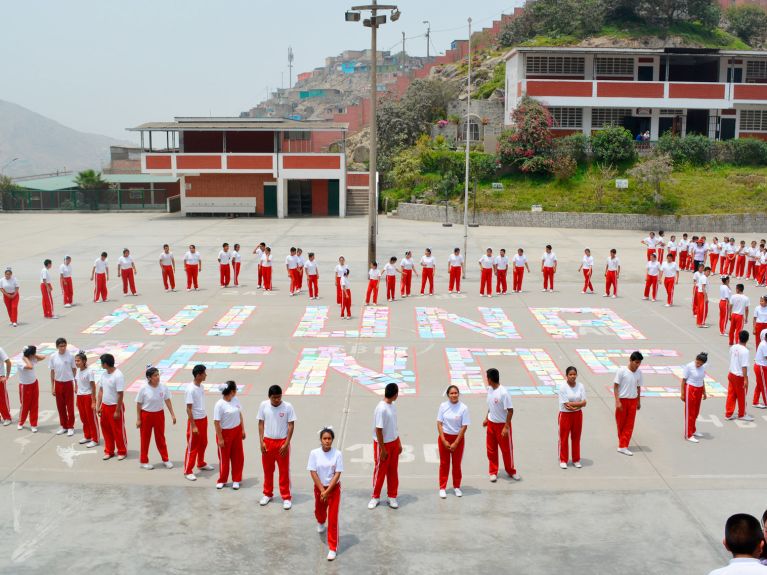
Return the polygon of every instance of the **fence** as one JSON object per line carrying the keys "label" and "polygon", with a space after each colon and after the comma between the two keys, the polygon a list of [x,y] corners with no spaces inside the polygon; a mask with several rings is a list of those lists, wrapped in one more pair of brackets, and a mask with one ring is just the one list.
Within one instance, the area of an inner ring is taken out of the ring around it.
{"label": "fence", "polygon": [[166,210],[165,190],[131,189],[79,190],[42,190],[21,189],[4,192],[2,201],[4,211],[35,211],[54,210],[61,211],[72,210],[83,211],[106,210]]}

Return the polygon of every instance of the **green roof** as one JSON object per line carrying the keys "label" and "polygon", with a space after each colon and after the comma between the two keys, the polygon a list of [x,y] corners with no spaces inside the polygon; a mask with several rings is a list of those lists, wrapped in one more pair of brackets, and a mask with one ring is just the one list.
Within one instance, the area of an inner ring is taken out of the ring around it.
{"label": "green roof", "polygon": [[[48,191],[66,190],[77,188],[75,181],[76,175],[71,173],[71,175],[57,176],[14,182],[20,187],[28,189]],[[102,174],[102,178],[107,182],[120,184],[129,183],[133,184],[137,183],[141,184],[162,183],[173,183],[178,181],[178,177],[148,174]]]}

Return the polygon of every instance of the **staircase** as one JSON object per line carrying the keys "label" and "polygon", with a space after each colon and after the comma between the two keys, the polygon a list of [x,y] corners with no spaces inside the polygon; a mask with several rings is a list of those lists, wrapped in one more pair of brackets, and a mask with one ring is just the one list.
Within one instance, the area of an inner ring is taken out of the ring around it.
{"label": "staircase", "polygon": [[346,207],[346,216],[359,216],[368,214],[368,201],[369,197],[367,189],[352,189],[347,190]]}

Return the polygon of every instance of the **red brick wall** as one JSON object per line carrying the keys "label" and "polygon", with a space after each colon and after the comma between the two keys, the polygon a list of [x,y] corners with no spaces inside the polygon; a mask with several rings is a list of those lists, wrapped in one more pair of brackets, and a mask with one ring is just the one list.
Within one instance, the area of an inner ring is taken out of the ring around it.
{"label": "red brick wall", "polygon": [[328,215],[328,180],[311,180],[312,196],[312,215]]}
{"label": "red brick wall", "polygon": [[257,213],[263,214],[263,202],[264,196],[263,191],[265,182],[274,180],[273,176],[266,174],[203,174],[193,177],[186,177],[186,183],[192,186],[186,192],[187,197],[255,197]]}

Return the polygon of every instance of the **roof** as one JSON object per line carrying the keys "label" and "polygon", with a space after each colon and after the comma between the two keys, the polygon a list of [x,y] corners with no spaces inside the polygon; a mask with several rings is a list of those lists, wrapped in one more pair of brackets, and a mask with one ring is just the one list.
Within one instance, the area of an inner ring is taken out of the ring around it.
{"label": "roof", "polygon": [[[77,188],[77,184],[75,182],[76,174],[69,174],[71,175],[57,176],[15,182],[16,185],[23,188],[35,190],[52,191],[65,190]],[[178,177],[148,174],[102,174],[102,178],[107,182],[120,184],[127,183],[138,183],[142,184],[161,183],[173,183],[178,181]]]}
{"label": "roof", "polygon": [[348,123],[342,123],[318,121],[303,121],[280,118],[222,118],[216,117],[210,118],[178,117],[172,122],[148,122],[133,128],[128,128],[128,131],[179,131],[183,130],[206,131],[343,131],[348,131]]}
{"label": "roof", "polygon": [[607,47],[601,48],[597,47],[561,46],[557,47],[551,46],[542,46],[538,47],[528,46],[522,46],[512,49],[503,57],[507,60],[513,57],[516,53],[531,52],[582,54],[619,54],[642,55],[662,55],[666,54],[687,55],[696,55],[707,54],[727,56],[752,57],[767,57],[767,51],[745,50],[724,50],[708,48],[688,48],[672,47],[655,49],[643,48],[623,48]]}

